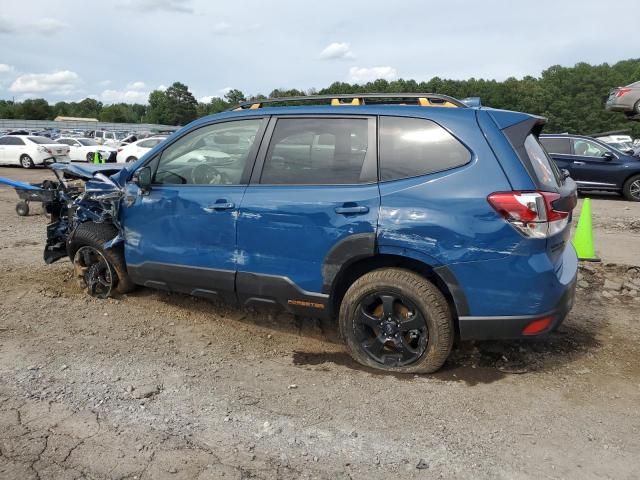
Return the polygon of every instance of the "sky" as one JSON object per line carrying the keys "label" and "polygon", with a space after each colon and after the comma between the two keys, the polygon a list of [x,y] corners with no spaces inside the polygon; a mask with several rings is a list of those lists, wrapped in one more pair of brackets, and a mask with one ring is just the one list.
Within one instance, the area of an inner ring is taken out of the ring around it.
{"label": "sky", "polygon": [[82,0],[0,0],[0,99],[46,98],[49,102],[80,100],[89,96],[105,103],[146,103],[150,91],[165,88],[176,80],[186,84],[198,100],[206,101],[235,87],[247,94],[268,93],[277,88],[319,89],[337,81],[364,83],[377,78],[427,80],[433,77],[464,79],[472,77],[502,80],[509,77],[536,76],[552,64],[570,66],[582,61],[596,64],[640,57],[639,42],[630,35],[640,15],[640,0],[557,0],[513,1],[495,0],[400,1],[356,0],[230,0],[104,0],[97,2]]}

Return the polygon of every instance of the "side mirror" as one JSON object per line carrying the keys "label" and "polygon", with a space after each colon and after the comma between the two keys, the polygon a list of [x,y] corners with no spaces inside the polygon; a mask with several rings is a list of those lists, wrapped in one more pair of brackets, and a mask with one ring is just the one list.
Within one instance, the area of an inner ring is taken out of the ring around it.
{"label": "side mirror", "polygon": [[570,177],[570,172],[566,169],[561,169],[560,172],[561,170],[562,181],[563,181]]}
{"label": "side mirror", "polygon": [[132,181],[144,192],[148,192],[151,188],[151,170],[149,166],[145,166],[137,170],[136,170],[132,176]]}
{"label": "side mirror", "polygon": [[603,158],[608,161],[609,161],[615,158],[613,154],[610,152],[605,152],[604,154],[603,152],[602,158]]}

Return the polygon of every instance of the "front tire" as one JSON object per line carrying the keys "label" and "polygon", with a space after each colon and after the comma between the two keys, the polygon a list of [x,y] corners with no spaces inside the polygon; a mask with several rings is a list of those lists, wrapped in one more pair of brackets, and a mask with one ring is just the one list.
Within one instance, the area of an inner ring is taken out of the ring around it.
{"label": "front tire", "polygon": [[20,157],[20,163],[22,167],[26,169],[30,169],[34,167],[35,165],[33,161],[30,156],[25,154]]}
{"label": "front tire", "polygon": [[90,222],[86,222],[77,227],[68,246],[68,254],[74,265],[74,272],[80,286],[93,296],[104,298],[111,296],[115,292],[123,294],[132,291],[135,287],[127,273],[122,244],[107,249],[103,248],[104,243],[114,238],[118,232],[112,224],[101,224]]}
{"label": "front tire", "polygon": [[341,304],[339,317],[340,331],[353,358],[362,365],[389,372],[404,373],[434,373],[444,364],[452,348],[454,333],[452,316],[447,302],[440,290],[422,276],[407,270],[391,268],[386,268],[367,273],[354,282],[347,291]]}
{"label": "front tire", "polygon": [[630,201],[640,202],[640,175],[635,175],[628,179],[625,183],[623,189],[623,194],[626,199]]}
{"label": "front tire", "polygon": [[131,156],[126,159],[126,163],[130,163],[134,162],[138,160],[137,157],[133,156]]}

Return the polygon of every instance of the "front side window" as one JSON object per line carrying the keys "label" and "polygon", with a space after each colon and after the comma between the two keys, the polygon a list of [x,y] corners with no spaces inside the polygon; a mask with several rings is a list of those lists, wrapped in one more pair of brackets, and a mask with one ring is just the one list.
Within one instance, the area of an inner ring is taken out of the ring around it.
{"label": "front side window", "polygon": [[91,139],[88,139],[82,138],[77,140],[81,145],[86,146],[98,146],[99,144],[95,140]]}
{"label": "front side window", "polygon": [[369,120],[365,118],[317,118],[311,119],[298,118],[294,119],[279,119],[274,130],[265,160],[260,183],[265,184],[298,184],[315,185],[350,184],[365,183],[370,180],[362,172],[368,154],[369,136]]}
{"label": "front side window", "polygon": [[471,162],[471,152],[446,130],[430,120],[400,117],[382,117],[380,119],[380,181],[386,181],[419,176],[455,168]]}
{"label": "front side window", "polygon": [[[262,119],[249,119],[220,123],[202,127],[187,134],[170,145],[162,152],[154,177],[153,183],[158,184],[235,185],[240,184],[249,156],[256,141],[256,137],[263,121]],[[163,139],[149,139],[154,145],[158,143]]]}
{"label": "front side window", "polygon": [[582,139],[573,139],[574,149],[575,156],[576,155],[592,157],[602,157],[607,151],[606,147],[601,146],[594,142],[588,140]]}

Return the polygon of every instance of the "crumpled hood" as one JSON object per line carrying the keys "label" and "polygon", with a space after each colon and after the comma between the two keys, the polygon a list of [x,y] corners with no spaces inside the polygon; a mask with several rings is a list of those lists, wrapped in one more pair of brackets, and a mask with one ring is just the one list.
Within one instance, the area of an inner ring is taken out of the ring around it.
{"label": "crumpled hood", "polygon": [[51,170],[72,175],[79,178],[87,180],[92,179],[96,173],[102,173],[103,175],[110,176],[119,172],[125,168],[126,164],[84,164],[84,165],[68,163],[55,163],[47,167]]}

